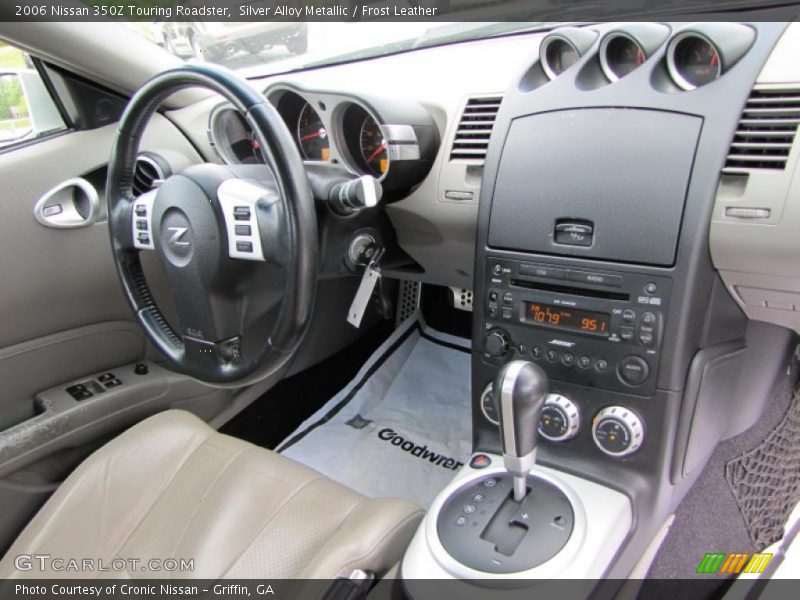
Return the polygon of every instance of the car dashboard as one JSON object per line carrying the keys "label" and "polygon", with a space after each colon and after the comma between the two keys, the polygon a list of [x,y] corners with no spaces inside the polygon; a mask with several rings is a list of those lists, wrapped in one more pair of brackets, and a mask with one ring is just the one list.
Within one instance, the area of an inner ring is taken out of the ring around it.
{"label": "car dashboard", "polygon": [[[385,276],[454,287],[472,292],[472,409],[474,450],[498,453],[500,442],[490,391],[498,369],[514,358],[534,361],[547,373],[555,399],[545,407],[539,463],[617,488],[632,499],[638,539],[650,539],[662,522],[666,504],[678,502],[720,440],[750,426],[757,417],[751,386],[734,384],[753,359],[746,341],[755,320],[800,330],[800,281],[794,268],[800,250],[793,241],[800,212],[795,135],[800,119],[800,74],[795,57],[800,29],[785,23],[637,23],[566,26],[543,32],[444,46],[255,80],[283,117],[310,170],[328,165],[381,180],[389,193],[384,206],[403,259],[386,264]],[[212,100],[181,112],[187,129],[223,160],[252,160],[252,135],[229,109]],[[624,550],[632,556],[644,549],[632,543]]]}

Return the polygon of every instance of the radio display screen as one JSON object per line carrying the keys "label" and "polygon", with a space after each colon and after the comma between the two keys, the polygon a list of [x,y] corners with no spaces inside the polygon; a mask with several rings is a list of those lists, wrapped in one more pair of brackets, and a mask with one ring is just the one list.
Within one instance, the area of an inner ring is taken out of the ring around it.
{"label": "radio display screen", "polygon": [[609,336],[610,314],[575,309],[568,307],[562,307],[534,302],[525,302],[525,321],[534,324],[538,324],[561,329],[577,331],[596,335]]}

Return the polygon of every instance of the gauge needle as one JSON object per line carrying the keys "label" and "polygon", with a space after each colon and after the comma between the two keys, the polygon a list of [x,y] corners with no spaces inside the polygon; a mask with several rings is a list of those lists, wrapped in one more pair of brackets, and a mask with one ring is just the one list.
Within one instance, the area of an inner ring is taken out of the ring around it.
{"label": "gauge needle", "polygon": [[367,159],[367,163],[371,163],[386,147],[386,142],[385,140],[381,142],[381,143],[373,152]]}
{"label": "gauge needle", "polygon": [[316,131],[305,135],[300,138],[301,141],[305,141],[319,137],[323,137],[326,133],[326,129],[322,128]]}

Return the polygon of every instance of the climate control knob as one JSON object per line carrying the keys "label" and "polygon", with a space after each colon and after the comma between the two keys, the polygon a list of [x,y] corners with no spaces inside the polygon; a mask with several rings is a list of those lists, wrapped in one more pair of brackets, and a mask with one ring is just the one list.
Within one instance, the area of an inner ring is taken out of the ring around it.
{"label": "climate control knob", "polygon": [[567,441],[576,435],[580,427],[580,413],[577,406],[565,396],[558,394],[549,394],[545,403],[538,426],[539,432],[543,437],[551,441],[558,442]]}
{"label": "climate control knob", "polygon": [[592,435],[595,443],[600,450],[609,456],[620,457],[631,455],[641,447],[645,437],[643,424],[640,418],[634,412],[627,408],[619,406],[613,406],[602,409],[593,420]]}
{"label": "climate control knob", "polygon": [[505,356],[508,352],[510,344],[510,340],[508,334],[504,331],[500,329],[494,329],[489,331],[484,340],[484,349],[485,353],[492,357],[499,358]]}

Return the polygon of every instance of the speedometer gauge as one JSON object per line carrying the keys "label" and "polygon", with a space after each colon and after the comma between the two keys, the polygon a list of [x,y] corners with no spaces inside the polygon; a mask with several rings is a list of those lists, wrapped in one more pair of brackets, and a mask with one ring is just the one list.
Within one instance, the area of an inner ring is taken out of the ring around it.
{"label": "speedometer gauge", "polygon": [[376,121],[368,114],[362,124],[359,139],[360,151],[365,164],[369,171],[376,176],[382,176],[388,169],[388,162],[387,143],[380,127]]}
{"label": "speedometer gauge", "polygon": [[307,103],[301,111],[298,121],[297,131],[298,141],[302,152],[305,158],[309,160],[322,161],[328,161],[330,157],[330,150],[328,134],[324,125],[318,114],[311,105]]}

